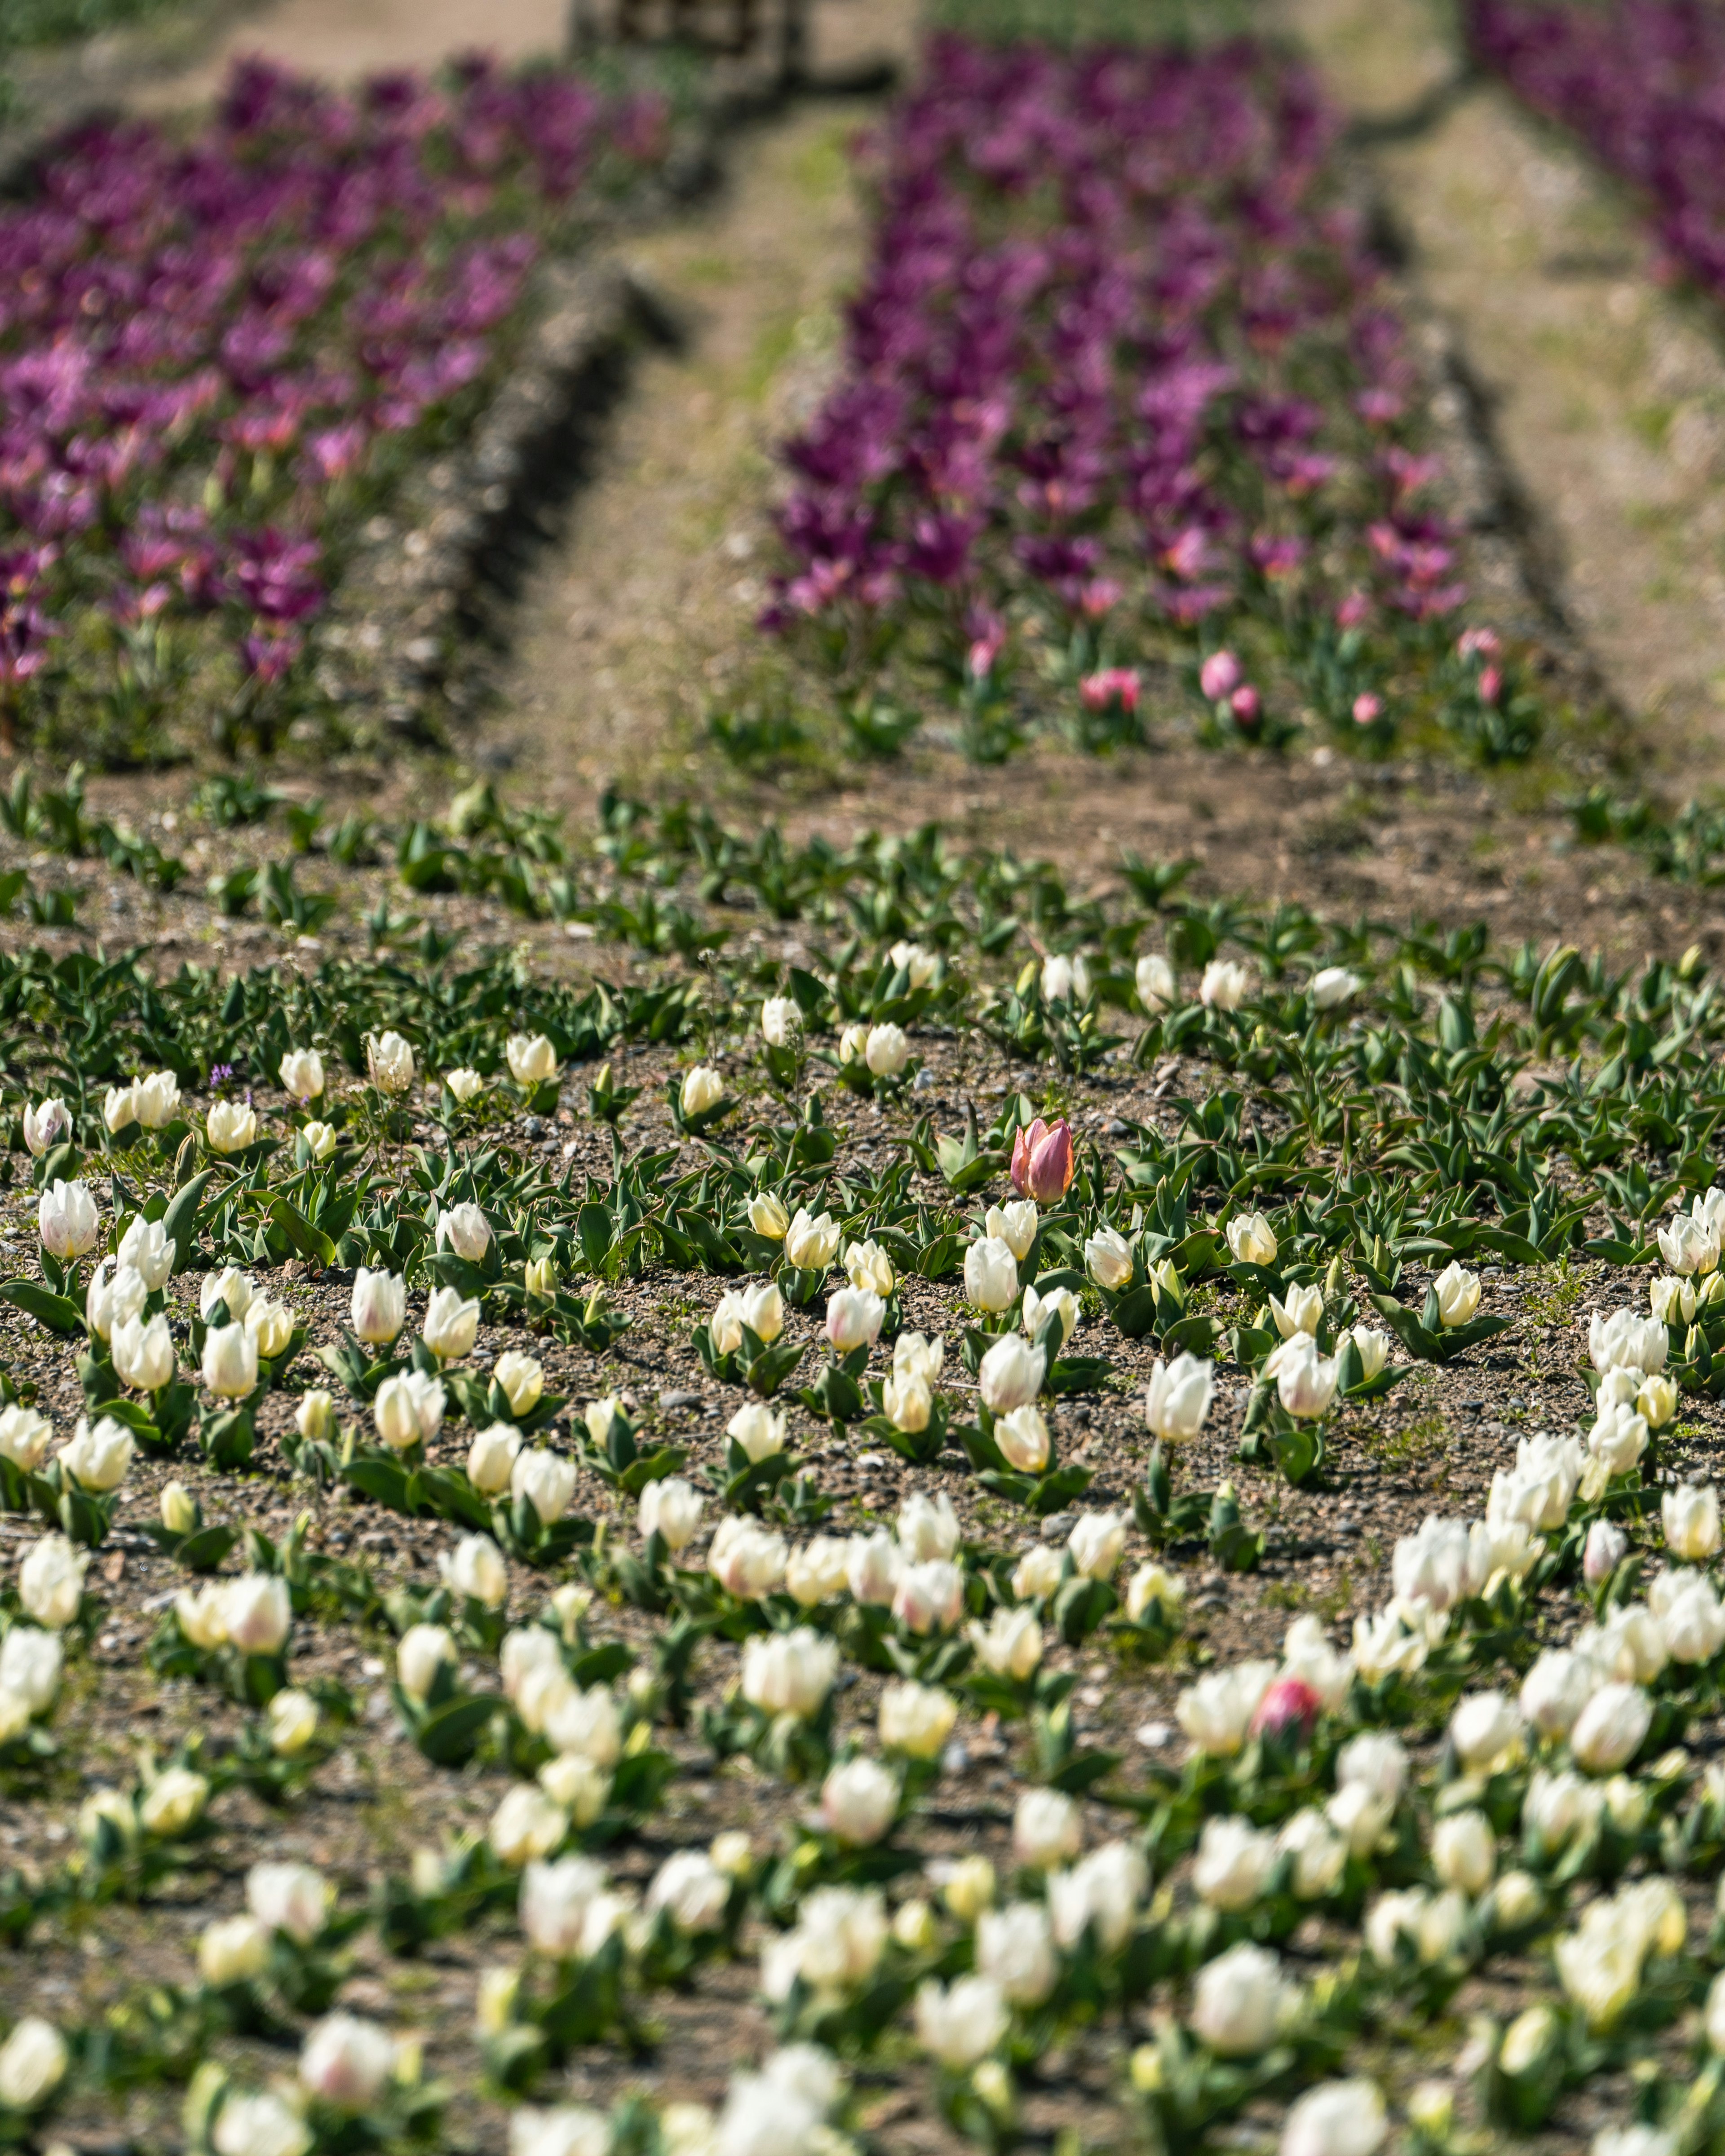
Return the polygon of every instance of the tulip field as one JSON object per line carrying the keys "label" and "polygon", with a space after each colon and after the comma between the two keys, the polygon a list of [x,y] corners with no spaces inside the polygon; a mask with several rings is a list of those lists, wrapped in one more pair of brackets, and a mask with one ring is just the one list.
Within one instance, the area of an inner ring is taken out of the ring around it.
{"label": "tulip field", "polygon": [[[753,659],[820,686],[865,776],[740,778],[704,746],[562,814],[572,733],[513,783],[485,745],[398,769],[299,760],[343,573],[424,465],[470,438],[530,336],[545,261],[589,246],[670,160],[675,100],[624,69],[504,71],[479,59],[341,91],[252,62],[203,120],[105,119],[40,157],[0,204],[0,2151],[136,2156],[1716,2156],[1725,2146],[1725,1531],[1717,1481],[1725,1381],[1725,1020],[1704,803],[1652,838],[1611,951],[1578,948],[1553,864],[1611,837],[1615,766],[1547,760],[1566,674],[1532,618],[1491,618],[1440,449],[1428,354],[1317,62],[1267,40],[1089,48],[941,31],[861,142],[860,280],[822,367],[736,429],[777,552],[739,613]],[[1478,0],[1473,55],[1631,182],[1666,254],[1709,287],[1717,21],[1652,0],[1579,8]],[[1486,909],[1366,902],[1284,827],[1232,855],[1204,837],[1242,772],[1332,778],[1348,846],[1435,800],[1457,862],[1481,859],[1510,785],[1529,839]],[[1177,791],[1189,850],[1124,844],[1083,789],[1104,754],[1121,799]],[[185,762],[145,785],[54,764],[73,745],[110,762]],[[696,429],[709,377],[673,374],[676,427]]]}

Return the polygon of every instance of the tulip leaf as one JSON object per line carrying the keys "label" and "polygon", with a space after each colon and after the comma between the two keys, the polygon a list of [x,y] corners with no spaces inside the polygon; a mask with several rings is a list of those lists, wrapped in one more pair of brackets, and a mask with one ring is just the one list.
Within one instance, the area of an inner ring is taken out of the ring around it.
{"label": "tulip leaf", "polygon": [[182,1538],[172,1553],[177,1562],[194,1573],[206,1573],[216,1571],[239,1537],[233,1528],[223,1524],[204,1527]]}
{"label": "tulip leaf", "polygon": [[187,1270],[196,1244],[199,1206],[215,1172],[208,1167],[182,1184],[167,1206],[162,1219],[163,1235],[175,1245],[174,1271],[177,1274]]}
{"label": "tulip leaf", "polygon": [[285,1235],[290,1244],[301,1257],[316,1261],[323,1269],[331,1268],[336,1262],[336,1246],[327,1234],[312,1224],[293,1204],[279,1194],[271,1202],[270,1217]]}
{"label": "tulip leaf", "polygon": [[413,1732],[419,1751],[434,1764],[449,1766],[462,1764],[472,1756],[484,1732],[503,1702],[494,1695],[461,1696],[426,1715]]}
{"label": "tulip leaf", "polygon": [[76,1304],[68,1298],[28,1280],[19,1279],[0,1283],[0,1297],[31,1316],[58,1334],[70,1336],[84,1331],[84,1315]]}

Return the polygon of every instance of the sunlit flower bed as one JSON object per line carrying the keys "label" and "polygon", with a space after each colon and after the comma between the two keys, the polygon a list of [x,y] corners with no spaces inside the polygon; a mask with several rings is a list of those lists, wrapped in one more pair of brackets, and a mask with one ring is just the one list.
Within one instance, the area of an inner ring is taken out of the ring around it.
{"label": "sunlit flower bed", "polygon": [[1093,747],[1138,737],[1152,701],[1196,711],[1206,737],[1279,742],[1304,714],[1367,747],[1383,747],[1405,718],[1436,719],[1493,756],[1526,752],[1537,716],[1488,629],[1457,640],[1466,568],[1457,536],[1433,501],[1440,467],[1423,441],[1421,384],[1405,331],[1332,158],[1337,122],[1302,67],[1255,46],[1058,54],[942,38],[871,153],[878,203],[872,270],[850,311],[845,380],[785,454],[796,481],[780,525],[792,561],[768,621],[832,670],[847,697],[945,690],[959,706],[971,754],[997,759],[1041,716]]}
{"label": "sunlit flower bed", "polygon": [[[347,1989],[357,1962],[480,1938],[471,2027],[512,2156],[753,2156],[865,2147],[870,2091],[895,2076],[974,2146],[1005,2149],[1078,2056],[1108,2079],[1117,2146],[1183,2151],[1243,2135],[1296,2156],[1466,2148],[1476,2126],[1600,2130],[1599,2156],[1681,2156],[1725,2125],[1725,1933],[1709,1913],[1725,1847],[1725,1782],[1710,1760],[1725,1653],[1719,1505],[1698,1449],[1725,1367],[1724,1194],[1710,1183],[1721,1018],[1698,959],[1618,980],[1579,958],[1190,904],[1143,864],[1106,905],[1005,855],[963,859],[934,834],[841,854],[614,803],[604,842],[617,888],[797,919],[804,947],[585,992],[536,979],[506,956],[447,976],[382,963],[168,980],[37,955],[0,961],[13,1174],[28,1185],[38,1250],[3,1282],[14,1359],[0,1382],[0,1504],[39,1525],[8,1559],[0,1609],[0,1764],[11,1818],[71,1829],[52,1862],[0,1875],[0,1933],[30,1950],[109,1909],[203,1895],[208,1920],[177,1974],[82,2011],[34,2006],[0,2031],[0,2130],[20,2142],[166,2083],[196,2150],[275,2156],[439,2135],[445,2063]],[[1193,1569],[1252,1572],[1271,1526],[1187,1466],[1224,1424],[1257,1486],[1334,1496],[1337,1452],[1396,1386],[1452,1367],[1493,1390],[1525,1381],[1507,1279],[1588,1265],[1605,1292],[1558,1352],[1587,1379],[1572,1424],[1502,1437],[1482,1508],[1426,1517],[1343,1625],[1308,1609],[1247,1653],[1207,1663],[1187,1630]],[[294,1815],[314,1804],[380,1713],[449,1790],[483,1792],[486,1830],[424,1845],[364,1892],[298,1859],[214,1868],[216,1821],[245,1792]],[[234,1704],[238,1722],[118,1765],[64,1748],[128,1594],[98,1554],[143,1530],[173,1569],[136,1654],[162,1684]],[[674,2046],[648,2064],[655,2005],[708,1984],[742,1962],[779,2048],[742,2062],[720,2107],[691,2102]],[[676,1310],[722,1422],[669,1438],[622,1394],[652,1364],[618,1354]],[[1122,1685],[1166,1676],[1170,1720],[1128,1753],[1094,1743],[1077,1691],[1080,1653]],[[392,1587],[313,1524],[331,1487],[420,1538],[436,1566]],[[993,1050],[1021,1076],[988,1128],[916,1116],[924,1073]],[[999,1743],[1015,1785],[981,1847],[937,1838],[973,1745]],[[1094,1074],[1181,1068],[1189,1096],[1096,1143]],[[739,1771],[778,1827],[691,1838],[683,1786]],[[865,1450],[908,1471],[892,1513],[835,1507],[822,1481]],[[521,1145],[562,1103],[573,1133],[621,1132],[606,1178]],[[993,902],[1033,889],[1050,948],[1025,964]],[[1129,1416],[1151,1453],[1075,1444],[1083,1403]],[[372,1705],[319,1663],[335,1637],[377,1656]],[[261,1466],[297,1477],[304,1517],[265,1532]],[[567,2066],[635,2084],[610,2112],[559,2094]],[[229,2041],[263,2031],[295,2063],[274,2076]],[[46,1413],[62,1361],[85,1412]],[[343,1268],[339,1323],[306,1284]]]}
{"label": "sunlit flower bed", "polygon": [[1715,9],[1686,0],[1613,0],[1597,7],[1527,6],[1520,0],[1471,0],[1465,16],[1473,49],[1535,110],[1579,134],[1604,163],[1634,184],[1647,202],[1658,240],[1673,273],[1689,276],[1717,296],[1725,290],[1725,23]]}
{"label": "sunlit flower bed", "polygon": [[477,59],[438,83],[393,75],[347,97],[254,64],[238,68],[215,121],[192,137],[142,121],[94,126],[47,151],[24,197],[0,208],[0,729],[141,755],[167,747],[156,730],[190,713],[214,717],[223,737],[273,736],[300,706],[310,635],[362,518],[385,503],[406,459],[454,440],[484,398],[544,244],[570,234],[605,196],[663,156],[667,114],[656,99],[608,97],[577,76],[548,71],[506,76]]}

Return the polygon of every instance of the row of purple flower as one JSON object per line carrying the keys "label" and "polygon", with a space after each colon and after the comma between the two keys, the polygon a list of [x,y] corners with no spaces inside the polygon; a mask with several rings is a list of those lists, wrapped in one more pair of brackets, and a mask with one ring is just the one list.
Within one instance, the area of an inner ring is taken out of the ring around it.
{"label": "row of purple flower", "polygon": [[1089,711],[1137,706],[1141,654],[1174,656],[1202,691],[1229,683],[1215,718],[1250,735],[1274,723],[1250,673],[1264,669],[1344,726],[1386,734],[1409,644],[1444,653],[1475,704],[1502,694],[1502,672],[1476,644],[1457,660],[1453,617],[1465,598],[1456,534],[1431,504],[1438,460],[1420,451],[1418,372],[1357,212],[1336,184],[1333,116],[1299,64],[1244,42],[1197,54],[1142,50],[1067,54],[939,38],[930,46],[923,80],[871,146],[879,208],[870,275],[850,312],[845,375],[810,426],[784,450],[796,480],[780,524],[791,558],[766,623],[819,652],[854,687],[901,660],[941,669],[962,700],[1034,653]]}
{"label": "row of purple flower", "polygon": [[1725,293],[1725,13],[1699,0],[1609,0],[1586,7],[1526,4],[1526,0],[1469,0],[1466,21],[1478,59],[1503,75],[1520,98],[1536,110],[1581,134],[1600,160],[1642,189],[1651,205],[1657,237],[1672,270],[1689,274],[1714,293]]}
{"label": "row of purple flower", "polygon": [[342,95],[254,62],[237,68],[213,122],[192,139],[143,121],[89,126],[44,153],[27,199],[0,209],[0,674],[4,723],[14,723],[21,685],[50,665],[60,634],[90,609],[124,629],[187,614],[228,622],[244,676],[267,682],[292,667],[325,598],[343,516],[387,467],[388,445],[432,424],[490,364],[499,332],[519,307],[536,249],[585,187],[658,160],[666,146],[667,112],[655,97],[610,99],[567,73],[506,75],[479,58],[458,63],[439,83],[395,74]]}

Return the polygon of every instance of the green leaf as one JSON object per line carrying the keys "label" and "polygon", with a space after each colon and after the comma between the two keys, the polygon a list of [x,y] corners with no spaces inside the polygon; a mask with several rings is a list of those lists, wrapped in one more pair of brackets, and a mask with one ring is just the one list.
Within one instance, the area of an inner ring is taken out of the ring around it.
{"label": "green leaf", "polygon": [[175,1244],[174,1272],[185,1271],[193,1254],[198,1209],[204,1193],[213,1177],[214,1170],[207,1168],[182,1185],[177,1192],[164,1213],[162,1224],[165,1235]]}
{"label": "green leaf", "polygon": [[301,1257],[312,1260],[327,1270],[336,1263],[336,1247],[327,1235],[311,1224],[303,1214],[284,1197],[277,1195],[270,1204],[270,1219],[282,1231],[293,1248]]}
{"label": "green leaf", "polygon": [[34,1317],[54,1332],[69,1336],[84,1332],[83,1314],[75,1303],[36,1282],[20,1279],[0,1283],[0,1297]]}
{"label": "green leaf", "polygon": [[473,1753],[484,1731],[503,1702],[492,1695],[476,1695],[457,1699],[429,1714],[415,1731],[416,1743],[424,1755],[435,1764],[450,1766],[464,1763]]}

